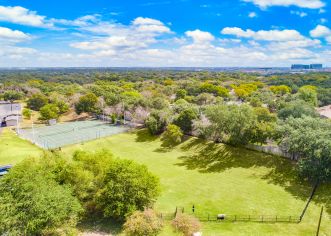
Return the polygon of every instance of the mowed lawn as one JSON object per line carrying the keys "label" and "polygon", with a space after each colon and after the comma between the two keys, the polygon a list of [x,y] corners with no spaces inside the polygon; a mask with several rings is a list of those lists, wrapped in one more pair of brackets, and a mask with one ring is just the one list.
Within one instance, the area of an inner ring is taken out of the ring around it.
{"label": "mowed lawn", "polygon": [[43,151],[39,148],[36,146],[25,140],[20,139],[14,132],[8,128],[2,128],[0,132],[0,165],[13,164],[15,164],[28,157],[37,156],[41,155]]}
{"label": "mowed lawn", "polygon": [[[301,183],[296,177],[293,164],[285,159],[239,148],[235,148],[221,144],[210,143],[192,138],[180,145],[171,149],[163,147],[162,143],[158,138],[149,136],[144,130],[134,133],[125,133],[86,143],[69,146],[62,149],[65,154],[70,154],[77,150],[97,151],[103,149],[111,150],[116,157],[130,159],[146,165],[155,174],[160,177],[162,188],[162,193],[156,204],[156,210],[165,213],[174,212],[176,206],[182,207],[189,212],[194,204],[197,213],[215,215],[219,213],[245,215],[258,215],[299,216],[311,191],[311,186],[306,183]],[[317,193],[304,218],[303,222],[299,224],[292,224],[238,223],[225,222],[219,223],[203,223],[203,236],[216,235],[287,235],[315,235],[321,205],[325,205],[325,210],[320,235],[331,235],[331,185],[324,185],[318,189]],[[14,164],[30,156],[40,156],[43,151],[32,144],[17,137],[15,133],[7,129],[3,129],[0,135],[0,164]],[[175,235],[168,224],[161,236]],[[109,224],[109,232],[120,232],[118,226]]]}
{"label": "mowed lawn", "polygon": [[[307,183],[301,183],[294,170],[294,164],[288,160],[274,156],[225,145],[206,142],[193,138],[176,147],[171,149],[163,147],[162,142],[158,138],[149,136],[144,130],[134,133],[125,133],[98,140],[63,148],[63,152],[70,154],[78,149],[82,150],[93,151],[104,149],[110,150],[116,157],[130,159],[146,165],[156,175],[160,177],[162,192],[156,203],[156,210],[165,213],[174,212],[176,206],[181,207],[190,212],[193,204],[197,213],[215,215],[221,213],[231,215],[248,215],[299,216],[311,192],[311,186]],[[315,235],[320,211],[320,206],[325,204],[326,210],[322,222],[321,235],[331,235],[331,223],[329,214],[331,213],[331,188],[329,184],[318,189],[314,202],[310,205],[302,223],[298,224],[274,223],[267,224],[263,223],[233,223],[229,222],[217,223],[203,223],[203,235],[255,235],[301,235]],[[170,228],[166,227],[162,235],[173,235]]]}

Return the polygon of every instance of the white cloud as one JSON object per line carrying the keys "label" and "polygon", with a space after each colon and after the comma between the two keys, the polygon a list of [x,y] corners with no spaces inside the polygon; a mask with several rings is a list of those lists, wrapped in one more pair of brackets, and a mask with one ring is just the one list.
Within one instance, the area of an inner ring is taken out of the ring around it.
{"label": "white cloud", "polygon": [[325,38],[326,41],[331,44],[331,29],[327,27],[322,25],[318,25],[316,28],[310,31],[310,35],[315,38]]}
{"label": "white cloud", "polygon": [[128,48],[132,48],[130,47],[139,48],[146,47],[147,45],[143,42],[136,41],[124,36],[110,36],[112,37],[103,38],[98,40],[92,41],[73,43],[71,45],[72,47],[81,49],[86,50],[106,49],[119,48],[123,48],[121,49]]}
{"label": "white cloud", "polygon": [[13,23],[31,26],[42,27],[51,27],[52,25],[51,23],[47,23],[45,19],[45,16],[41,16],[36,13],[35,11],[31,11],[28,9],[18,6],[11,7],[11,6],[6,7],[4,6],[0,6],[0,21],[10,22]]}
{"label": "white cloud", "polygon": [[225,27],[221,32],[222,34],[227,35],[233,35],[239,37],[248,38],[252,38],[256,40],[269,41],[287,41],[300,40],[304,39],[304,35],[303,37],[298,31],[294,30],[274,30],[264,31],[266,30],[254,31],[249,29],[245,30],[242,29],[237,27]]}
{"label": "white cloud", "polygon": [[318,38],[329,36],[331,35],[331,29],[330,29],[327,27],[322,25],[318,25],[316,28],[310,31],[310,35],[313,37]]}
{"label": "white cloud", "polygon": [[293,9],[290,13],[294,15],[296,15],[302,18],[307,16],[308,14],[304,12],[298,11],[293,11]]}
{"label": "white cloud", "polygon": [[273,6],[285,6],[283,7],[295,6],[303,8],[316,9],[317,9],[321,8],[325,6],[325,4],[323,1],[319,0],[241,0],[245,2],[250,2],[262,8],[265,8]]}
{"label": "white cloud", "polygon": [[13,30],[8,28],[2,27],[0,27],[0,39],[1,41],[4,40],[8,43],[11,42],[19,42],[30,39],[30,36],[22,32],[17,30]]}
{"label": "white cloud", "polygon": [[169,33],[170,31],[170,29],[164,25],[161,21],[154,19],[150,18],[138,17],[132,23],[132,25],[136,26],[136,30],[142,32],[162,33]]}
{"label": "white cloud", "polygon": [[213,35],[211,33],[199,30],[198,28],[197,30],[191,31],[187,31],[186,30],[185,35],[192,38],[194,42],[198,43],[205,42],[213,41],[215,39]]}
{"label": "white cloud", "polygon": [[133,20],[132,24],[135,25],[162,25],[164,24],[160,21],[155,19],[150,18],[138,17],[137,18]]}
{"label": "white cloud", "polygon": [[248,17],[253,18],[257,17],[257,14],[254,12],[250,12],[248,15]]}
{"label": "white cloud", "polygon": [[61,19],[57,19],[53,18],[47,21],[50,22],[52,24],[57,24],[67,26],[73,26],[82,27],[94,24],[100,21],[99,19],[100,15],[96,14],[92,15],[86,15],[78,18],[74,20]]}
{"label": "white cloud", "polygon": [[[321,46],[320,40],[306,37],[295,30],[261,30],[255,31],[250,29],[244,30],[240,28],[232,27],[224,28],[221,32],[226,35],[231,35],[236,37],[217,38],[209,32],[198,29],[190,31],[186,31],[184,35],[178,35],[171,31],[171,25],[156,19],[141,17],[135,19],[128,24],[123,24],[113,21],[103,21],[100,15],[87,15],[73,20],[63,19],[48,19],[28,10],[23,8],[29,20],[25,18],[6,18],[8,22],[33,26],[44,27],[51,25],[52,30],[59,26],[65,29],[70,29],[70,36],[74,35],[68,44],[75,49],[70,53],[65,52],[53,53],[22,46],[15,45],[16,43],[31,39],[32,36],[21,31],[0,27],[0,66],[239,66],[282,66],[294,63],[312,62],[314,61],[323,63],[328,62],[331,54]],[[329,36],[326,32],[317,27],[311,34],[327,40]],[[36,20],[31,20],[30,16],[37,16]]]}
{"label": "white cloud", "polygon": [[155,19],[139,17],[132,21],[130,25],[124,25],[116,23],[98,22],[93,25],[84,26],[80,28],[82,31],[86,31],[102,35],[94,38],[89,41],[71,43],[70,46],[76,48],[84,50],[102,50],[102,52],[98,52],[98,54],[107,55],[112,54],[115,52],[122,52],[136,50],[146,48],[150,45],[156,42],[158,36],[166,34],[171,33],[171,30],[167,27],[160,21]]}

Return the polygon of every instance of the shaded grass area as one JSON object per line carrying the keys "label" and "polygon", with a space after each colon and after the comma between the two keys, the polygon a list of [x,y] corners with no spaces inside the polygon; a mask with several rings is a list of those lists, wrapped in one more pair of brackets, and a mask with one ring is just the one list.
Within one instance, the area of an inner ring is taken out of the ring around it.
{"label": "shaded grass area", "polygon": [[[295,171],[294,164],[286,159],[262,153],[220,144],[216,144],[192,138],[188,139],[182,144],[173,148],[165,147],[161,141],[156,137],[148,135],[145,130],[134,133],[120,134],[104,139],[64,148],[63,151],[68,154],[78,149],[92,151],[103,149],[110,149],[117,157],[131,159],[146,165],[152,172],[160,177],[162,188],[162,194],[156,203],[156,209],[161,212],[174,212],[176,206],[184,207],[185,211],[191,211],[193,203],[197,213],[208,213],[215,215],[221,213],[231,215],[235,214],[246,215],[262,215],[299,216],[309,196],[312,186],[298,179]],[[233,223],[229,222],[219,223],[204,223],[203,235],[313,235],[316,229],[320,208],[318,204],[324,204],[330,214],[330,185],[319,187],[315,198],[310,206],[302,223],[298,224],[289,224]],[[328,235],[331,230],[329,215],[326,214],[323,219],[321,231],[323,235]],[[173,235],[172,231],[167,227],[162,235]]]}
{"label": "shaded grass area", "polygon": [[25,140],[20,139],[15,133],[8,128],[3,128],[1,132],[0,133],[0,165],[11,164],[15,164],[19,162],[28,157],[37,156],[41,155],[43,152],[41,149],[29,142]]}

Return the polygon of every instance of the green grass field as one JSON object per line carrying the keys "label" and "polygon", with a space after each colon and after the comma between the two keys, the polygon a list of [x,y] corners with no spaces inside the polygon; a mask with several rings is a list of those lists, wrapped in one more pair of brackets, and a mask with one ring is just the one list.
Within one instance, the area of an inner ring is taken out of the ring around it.
{"label": "green grass field", "polygon": [[[155,174],[160,177],[162,188],[162,193],[156,204],[156,209],[161,212],[174,212],[176,206],[185,208],[185,211],[190,211],[194,203],[197,213],[209,213],[213,215],[220,213],[246,215],[277,215],[285,216],[290,215],[299,216],[311,191],[311,185],[301,182],[296,177],[293,164],[285,159],[244,149],[231,147],[221,144],[210,143],[192,138],[172,149],[165,148],[158,138],[149,136],[144,130],[136,133],[125,133],[86,143],[69,146],[61,150],[68,155],[78,149],[90,151],[105,149],[111,150],[116,157],[131,159],[146,165]],[[331,187],[326,185],[319,188],[315,197],[306,214],[302,223],[298,224],[270,223],[233,223],[229,222],[217,223],[203,223],[203,236],[218,235],[255,235],[305,235],[315,235],[321,205],[325,205],[326,211],[322,222],[321,235],[331,235]],[[14,163],[21,160],[25,156],[38,155],[41,151],[29,143],[21,140],[15,135],[5,132],[0,138],[0,163]],[[175,235],[168,225],[161,236]],[[108,224],[108,232],[119,232],[118,226]],[[3,145],[3,140],[7,140],[7,145]],[[20,155],[7,155],[14,152]],[[86,228],[95,228],[87,225]],[[107,226],[103,221],[103,226]]]}
{"label": "green grass field", "polygon": [[[163,147],[160,140],[150,136],[145,131],[121,134],[107,138],[64,148],[64,152],[71,153],[75,150],[93,150],[110,149],[117,157],[131,159],[148,166],[151,171],[160,177],[163,192],[156,204],[156,209],[161,212],[174,212],[176,206],[183,207],[189,212],[194,203],[197,213],[209,213],[215,215],[219,213],[247,215],[288,215],[299,216],[311,191],[311,186],[306,183],[301,183],[296,177],[293,164],[285,159],[239,148],[235,148],[220,144],[209,143],[193,138],[188,140],[176,148],[170,149]],[[315,200],[310,206],[302,223],[294,224],[230,223],[204,223],[203,235],[315,235],[320,209],[319,204],[325,204],[330,214],[330,201],[331,195],[330,186],[324,186],[318,190]],[[321,235],[331,235],[330,216],[324,215]],[[168,227],[162,235],[172,235]]]}
{"label": "green grass field", "polygon": [[16,134],[8,128],[4,128],[0,134],[0,165],[11,164],[15,164],[20,161],[27,157],[36,156],[37,156],[41,155],[43,151],[41,149],[27,141],[18,138]]}

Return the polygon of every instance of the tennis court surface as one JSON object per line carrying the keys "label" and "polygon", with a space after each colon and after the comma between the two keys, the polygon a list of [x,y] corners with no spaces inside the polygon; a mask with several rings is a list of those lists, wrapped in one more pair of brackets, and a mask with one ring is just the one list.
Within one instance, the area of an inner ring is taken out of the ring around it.
{"label": "tennis court surface", "polygon": [[120,133],[126,132],[130,127],[112,125],[108,123],[96,120],[91,120],[89,121],[81,121],[64,123],[58,124],[51,126],[45,126],[36,128],[22,129],[19,130],[19,136],[24,139],[26,139],[45,149],[52,149],[62,147],[67,145],[79,143],[101,138],[109,136]]}

